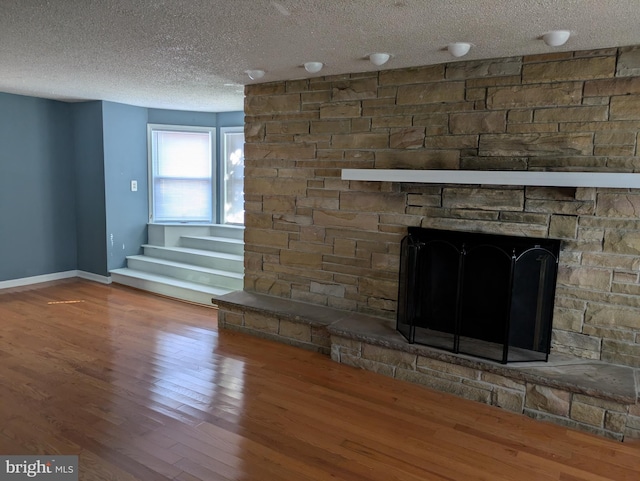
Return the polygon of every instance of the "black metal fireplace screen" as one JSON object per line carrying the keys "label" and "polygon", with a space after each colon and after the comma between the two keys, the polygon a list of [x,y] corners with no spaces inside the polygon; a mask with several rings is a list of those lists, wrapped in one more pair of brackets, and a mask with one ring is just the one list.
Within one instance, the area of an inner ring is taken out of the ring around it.
{"label": "black metal fireplace screen", "polygon": [[403,334],[410,343],[417,343],[505,363],[509,362],[549,360],[553,309],[560,240],[448,231],[410,227],[408,234],[402,241],[397,320],[397,330]]}

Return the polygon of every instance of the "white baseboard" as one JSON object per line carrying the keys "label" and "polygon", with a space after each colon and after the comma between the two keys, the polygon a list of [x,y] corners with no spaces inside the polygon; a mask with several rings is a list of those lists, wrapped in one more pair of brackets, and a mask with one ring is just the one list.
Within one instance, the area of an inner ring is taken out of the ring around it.
{"label": "white baseboard", "polygon": [[111,284],[112,280],[110,276],[104,276],[84,271],[79,270],[77,273],[77,277],[88,280],[104,284]]}
{"label": "white baseboard", "polygon": [[105,284],[111,284],[111,277],[103,276],[83,271],[72,270],[63,272],[42,275],[4,281],[0,281],[0,289],[5,289],[53,281],[77,277]]}

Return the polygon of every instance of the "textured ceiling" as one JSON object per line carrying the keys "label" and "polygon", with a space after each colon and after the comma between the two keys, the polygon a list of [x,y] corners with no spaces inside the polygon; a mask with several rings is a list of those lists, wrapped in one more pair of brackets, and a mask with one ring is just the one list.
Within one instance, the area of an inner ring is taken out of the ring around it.
{"label": "textured ceiling", "polygon": [[[313,59],[327,64],[317,76],[376,70],[365,57],[371,52],[389,52],[394,56],[382,69],[443,63],[454,60],[443,48],[451,41],[467,41],[475,45],[464,60],[513,56],[562,50],[581,50],[640,44],[640,0],[223,0],[0,0],[0,91],[71,101],[98,99],[148,107],[203,111],[227,111],[243,109],[242,84],[252,82],[243,71],[253,68],[265,69],[266,75],[260,82],[309,77],[302,64]],[[546,30],[567,29],[573,33],[567,44],[554,50],[538,39]]]}

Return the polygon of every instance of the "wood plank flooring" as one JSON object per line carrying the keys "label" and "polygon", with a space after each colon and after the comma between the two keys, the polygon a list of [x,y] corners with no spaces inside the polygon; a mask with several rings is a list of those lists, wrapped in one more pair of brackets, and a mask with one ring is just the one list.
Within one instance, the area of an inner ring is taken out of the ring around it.
{"label": "wood plank flooring", "polygon": [[375,481],[461,480],[514,481],[640,480],[640,444],[619,443],[535,421],[494,408],[338,364],[322,355],[240,334],[216,331],[216,310],[169,300],[123,287],[73,280],[0,292],[0,454],[79,454],[81,480],[272,481],[370,480]]}

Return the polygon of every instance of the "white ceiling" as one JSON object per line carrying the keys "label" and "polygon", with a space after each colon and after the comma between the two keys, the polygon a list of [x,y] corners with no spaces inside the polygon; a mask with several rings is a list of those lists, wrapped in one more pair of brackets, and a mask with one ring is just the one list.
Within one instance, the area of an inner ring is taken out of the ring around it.
{"label": "white ceiling", "polygon": [[[581,50],[640,44],[640,0],[245,0],[0,0],[0,91],[70,101],[97,99],[148,107],[215,112],[243,110],[242,84],[252,82],[244,72],[255,67],[267,71],[261,82],[313,76],[301,68],[305,61],[317,60],[327,64],[316,76],[377,70],[365,57],[371,52],[389,52],[394,56],[382,69],[443,63],[454,60],[443,48],[451,41],[466,41],[476,45],[463,60],[514,56],[562,50]],[[546,46],[538,37],[552,29],[567,29],[573,33],[567,44],[555,49]]]}

